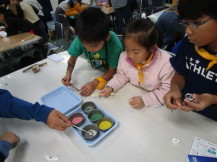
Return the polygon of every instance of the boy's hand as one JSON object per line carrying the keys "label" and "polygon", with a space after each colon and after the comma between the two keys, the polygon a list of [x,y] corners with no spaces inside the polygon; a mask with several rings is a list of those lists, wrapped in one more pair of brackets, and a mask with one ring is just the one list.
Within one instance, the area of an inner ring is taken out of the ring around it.
{"label": "boy's hand", "polygon": [[111,87],[105,87],[104,89],[100,91],[101,96],[106,98],[106,97],[110,96],[113,90]]}
{"label": "boy's hand", "polygon": [[138,109],[140,109],[144,107],[145,107],[145,105],[141,97],[139,96],[135,96],[131,98],[130,99],[129,103],[133,108]]}
{"label": "boy's hand", "polygon": [[82,88],[81,86],[81,90],[80,94],[83,96],[88,96],[92,94],[96,88],[98,84],[98,81],[97,80],[93,80],[93,81],[86,83]]}
{"label": "boy's hand", "polygon": [[62,78],[62,83],[67,86],[71,86],[71,82],[70,84],[71,79],[71,75],[67,75]]}
{"label": "boy's hand", "polygon": [[10,132],[6,132],[3,134],[4,135],[0,137],[0,140],[4,140],[8,142],[13,145],[14,145],[19,142],[20,138],[14,133]]}
{"label": "boy's hand", "polygon": [[181,110],[185,111],[189,112],[187,111],[192,111],[192,110],[196,111],[200,111],[213,104],[215,104],[214,101],[215,103],[214,95],[209,94],[205,93],[206,94],[197,95],[199,94],[193,94],[194,100],[192,101],[187,100],[189,99],[184,99],[184,101],[186,104],[179,107]]}
{"label": "boy's hand", "polygon": [[170,90],[164,97],[164,101],[167,108],[173,110],[177,109],[177,108],[182,106],[181,97],[182,96],[181,91],[177,90]]}
{"label": "boy's hand", "polygon": [[47,122],[48,127],[50,127],[50,128],[59,130],[63,131],[68,127],[72,126],[72,124],[67,117],[60,112],[54,109],[50,112],[50,113],[48,117]]}

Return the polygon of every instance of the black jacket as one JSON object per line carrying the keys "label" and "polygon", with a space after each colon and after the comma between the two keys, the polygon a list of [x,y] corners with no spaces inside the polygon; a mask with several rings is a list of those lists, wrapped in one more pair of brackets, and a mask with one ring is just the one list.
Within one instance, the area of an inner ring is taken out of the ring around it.
{"label": "black jacket", "polygon": [[8,28],[7,26],[6,31],[8,36],[13,35],[15,35],[19,33],[28,32],[32,29],[33,29],[33,28],[32,24],[28,21],[24,19],[23,12],[19,5],[18,4],[17,9],[18,14],[16,15],[9,9],[6,10],[5,14],[5,18]]}

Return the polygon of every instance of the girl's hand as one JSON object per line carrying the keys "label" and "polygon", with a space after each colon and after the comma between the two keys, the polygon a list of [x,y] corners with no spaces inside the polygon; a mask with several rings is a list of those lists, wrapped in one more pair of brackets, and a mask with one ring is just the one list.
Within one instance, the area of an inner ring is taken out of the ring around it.
{"label": "girl's hand", "polygon": [[134,108],[136,109],[140,109],[146,106],[145,105],[145,104],[140,96],[137,96],[130,98],[129,104]]}
{"label": "girl's hand", "polygon": [[100,94],[101,96],[106,98],[106,97],[110,96],[113,90],[111,87],[105,87],[104,89],[100,91]]}
{"label": "girl's hand", "polygon": [[181,97],[182,95],[180,90],[176,89],[177,90],[170,90],[164,97],[165,106],[169,109],[173,110],[177,109],[177,108],[182,106]]}
{"label": "girl's hand", "polygon": [[80,94],[83,96],[88,96],[92,94],[96,88],[98,84],[98,81],[97,80],[93,80],[93,81],[86,83],[82,88],[81,86],[81,90]]}
{"label": "girl's hand", "polygon": [[215,100],[216,96],[214,95],[209,94],[205,93],[206,94],[197,95],[199,94],[193,94],[194,100],[192,101],[187,100],[189,99],[184,99],[184,101],[186,104],[179,107],[182,110],[187,112],[190,111],[194,110],[195,111],[200,111],[204,109],[213,104],[215,104]]}

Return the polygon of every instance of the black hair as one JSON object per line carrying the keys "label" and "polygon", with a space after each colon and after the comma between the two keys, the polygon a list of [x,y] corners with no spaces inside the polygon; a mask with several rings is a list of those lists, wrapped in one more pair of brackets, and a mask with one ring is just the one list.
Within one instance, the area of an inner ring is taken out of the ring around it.
{"label": "black hair", "polygon": [[179,0],[178,6],[178,10],[179,14],[182,19],[196,20],[206,15],[211,17],[215,19],[217,19],[217,0]]}
{"label": "black hair", "polygon": [[109,33],[109,22],[108,18],[105,13],[102,12],[100,8],[88,7],[90,8],[85,9],[79,16],[77,21],[76,22],[75,27],[75,31],[79,38],[81,42],[90,43],[96,43],[104,40],[108,37]]}
{"label": "black hair", "polygon": [[[75,4],[74,1],[75,0],[69,0],[68,3],[71,8],[73,8]],[[78,3],[81,3],[82,0],[77,0]]]}
{"label": "black hair", "polygon": [[0,7],[0,14],[5,14],[6,10],[4,7]]}
{"label": "black hair", "polygon": [[0,0],[0,5],[5,4],[3,5],[7,5],[11,2],[8,0]]}
{"label": "black hair", "polygon": [[148,18],[144,19],[145,18],[141,18],[133,21],[128,24],[124,32],[124,39],[129,38],[135,39],[134,40],[134,41],[144,47],[148,50],[150,50],[153,45],[157,44],[159,36],[159,33],[156,25]]}

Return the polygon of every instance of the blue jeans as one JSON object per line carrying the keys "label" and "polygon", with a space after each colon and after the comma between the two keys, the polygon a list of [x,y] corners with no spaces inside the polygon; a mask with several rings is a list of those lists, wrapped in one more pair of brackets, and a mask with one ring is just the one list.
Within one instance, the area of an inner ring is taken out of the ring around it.
{"label": "blue jeans", "polygon": [[116,26],[117,27],[116,29],[117,34],[123,34],[123,32],[125,25],[126,25],[130,22],[131,18],[130,0],[128,0],[128,1],[127,5],[121,8],[119,8],[115,9]]}
{"label": "blue jeans", "polygon": [[163,39],[163,45],[167,45],[175,41],[176,32],[178,24],[179,16],[178,14],[172,11],[167,11],[169,12],[163,12],[160,16],[157,22],[157,25],[159,29],[161,35]]}

